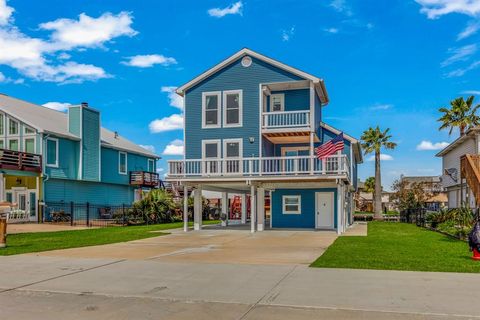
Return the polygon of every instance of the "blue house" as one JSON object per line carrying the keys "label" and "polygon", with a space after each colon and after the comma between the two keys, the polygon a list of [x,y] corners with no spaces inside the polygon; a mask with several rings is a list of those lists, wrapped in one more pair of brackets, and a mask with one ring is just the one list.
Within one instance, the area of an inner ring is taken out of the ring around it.
{"label": "blue house", "polygon": [[184,97],[185,127],[185,154],[183,160],[169,162],[167,180],[179,182],[186,188],[194,188],[194,229],[201,229],[201,190],[222,191],[222,212],[227,213],[228,194],[236,194],[241,200],[241,215],[228,214],[230,222],[246,223],[249,218],[252,232],[264,230],[268,225],[273,228],[301,228],[335,230],[341,234],[352,221],[353,201],[357,178],[357,165],[363,161],[359,140],[344,133],[344,150],[319,161],[313,150],[342,132],[322,122],[322,110],[329,102],[328,94],[323,80],[248,49],[243,49],[177,89],[176,93]]}
{"label": "blue house", "polygon": [[156,163],[159,157],[153,153],[129,141],[118,134],[101,127],[100,112],[85,104],[69,106],[67,114],[1,94],[0,99],[0,200],[17,203],[19,209],[28,212],[31,221],[39,221],[39,203],[89,203],[95,205],[115,205],[130,204],[141,196],[142,190],[158,187],[159,178],[156,172]]}

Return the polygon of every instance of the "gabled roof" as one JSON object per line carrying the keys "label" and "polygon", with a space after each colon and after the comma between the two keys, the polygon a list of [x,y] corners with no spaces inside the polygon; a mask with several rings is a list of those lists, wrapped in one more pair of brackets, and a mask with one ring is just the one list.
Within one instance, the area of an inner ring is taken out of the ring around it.
{"label": "gabled roof", "polygon": [[[79,137],[69,132],[68,127],[68,114],[58,111],[5,95],[0,93],[0,110],[14,117],[42,133],[48,133],[74,140],[79,140]],[[119,149],[151,157],[160,158],[159,156],[120,136],[115,137],[115,133],[102,127],[101,130],[101,142],[102,146]]]}
{"label": "gabled roof", "polygon": [[441,157],[445,155],[456,148],[456,147],[460,145],[465,141],[472,139],[480,132],[480,127],[476,127],[472,128],[469,128],[466,133],[455,140],[442,150],[436,154],[436,157]]}
{"label": "gabled roof", "polygon": [[320,126],[321,127],[337,135],[343,132],[343,137],[351,143],[357,159],[358,159],[357,163],[362,163],[363,161],[363,155],[362,153],[360,144],[358,140],[342,131],[331,126],[321,121]]}
{"label": "gabled roof", "polygon": [[183,96],[187,90],[212,75],[226,67],[240,58],[247,55],[270,64],[281,69],[305,79],[313,81],[317,88],[322,93],[320,98],[324,100],[323,103],[327,104],[329,100],[323,79],[314,76],[298,69],[292,67],[273,59],[247,48],[242,49],[201,74],[180,87],[176,89],[177,94]]}

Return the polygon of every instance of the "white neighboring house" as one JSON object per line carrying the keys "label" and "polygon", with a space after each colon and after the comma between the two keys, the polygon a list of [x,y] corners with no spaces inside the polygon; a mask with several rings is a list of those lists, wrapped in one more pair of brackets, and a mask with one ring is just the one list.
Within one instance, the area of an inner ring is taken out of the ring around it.
{"label": "white neighboring house", "polygon": [[448,208],[456,208],[460,207],[462,203],[468,203],[471,208],[475,208],[475,200],[470,188],[466,189],[466,183],[464,179],[463,184],[463,192],[461,189],[461,157],[466,154],[479,155],[480,153],[480,127],[469,128],[465,134],[458,138],[436,155],[438,157],[442,157],[442,183],[447,193],[448,199]]}

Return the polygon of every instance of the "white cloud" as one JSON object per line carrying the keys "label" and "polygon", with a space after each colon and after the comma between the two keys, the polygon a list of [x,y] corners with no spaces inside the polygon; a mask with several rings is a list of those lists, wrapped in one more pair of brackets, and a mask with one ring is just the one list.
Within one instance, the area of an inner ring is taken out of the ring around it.
{"label": "white cloud", "polygon": [[457,41],[460,40],[467,38],[476,33],[477,33],[480,28],[480,23],[478,22],[471,22],[469,23],[468,23],[464,30],[461,31],[457,36]]}
{"label": "white cloud", "polygon": [[67,53],[63,52],[61,53],[56,57],[60,60],[67,60],[71,58],[71,55]]}
{"label": "white cloud", "polygon": [[293,26],[289,29],[282,30],[282,41],[286,42],[288,41],[294,36],[295,32],[295,26]]}
{"label": "white cloud", "polygon": [[464,75],[466,73],[479,67],[480,67],[480,60],[472,63],[468,66],[465,68],[460,68],[447,73],[445,76],[448,78],[453,77],[460,77]]}
{"label": "white cloud", "polygon": [[351,7],[347,4],[346,0],[332,0],[329,5],[335,10],[348,16],[354,15],[353,14]]}
{"label": "white cloud", "polygon": [[480,14],[480,0],[414,0],[423,7],[419,10],[426,15],[430,19],[435,19],[448,14],[452,13],[456,13],[463,14],[475,17]]}
{"label": "white cloud", "polygon": [[422,140],[416,147],[417,150],[422,151],[441,150],[448,146],[450,144],[447,142],[441,142],[431,143],[433,142],[426,140]]}
{"label": "white cloud", "polygon": [[164,171],[164,168],[157,168],[156,171],[158,173],[160,173]]}
{"label": "white cloud", "polygon": [[11,20],[11,17],[14,11],[14,8],[10,7],[7,5],[6,0],[0,0],[0,26],[8,24]]}
{"label": "white cloud", "polygon": [[176,59],[171,57],[166,57],[162,55],[156,54],[150,55],[140,55],[129,57],[127,61],[122,62],[122,64],[135,67],[146,68],[154,66],[155,64],[159,64],[163,66],[168,66],[173,64],[177,64]]}
{"label": "white cloud", "polygon": [[0,72],[0,84],[2,82],[6,82],[7,79],[4,74]]}
{"label": "white cloud", "polygon": [[183,155],[184,153],[184,143],[182,140],[178,139],[175,140],[171,142],[167,145],[162,153],[164,155]]}
{"label": "white cloud", "polygon": [[241,1],[238,1],[225,8],[213,8],[208,10],[208,13],[210,16],[220,18],[230,14],[234,15],[239,14],[237,15],[242,15],[242,11],[243,5]]}
{"label": "white cloud", "polygon": [[42,105],[42,106],[59,111],[64,112],[66,111],[71,104],[70,103],[54,102],[48,102]]}
{"label": "white cloud", "polygon": [[153,153],[155,153],[155,147],[152,145],[138,145],[141,147]]}
{"label": "white cloud", "polygon": [[447,51],[452,55],[450,57],[445,60],[441,63],[441,67],[445,67],[459,61],[467,61],[470,57],[476,53],[478,48],[476,44],[471,44],[469,45],[464,46],[457,48],[451,48]]}
{"label": "white cloud", "polygon": [[[391,161],[395,159],[390,155],[386,154],[385,154],[381,154],[380,156],[380,160],[385,161]],[[375,155],[373,155],[371,156],[366,160],[369,161],[375,161]]]}
{"label": "white cloud", "polygon": [[480,90],[464,90],[466,91],[462,91],[461,94],[470,95],[480,95]]}
{"label": "white cloud", "polygon": [[183,101],[184,103],[183,97],[175,93],[176,87],[172,86],[164,86],[160,88],[162,93],[163,92],[168,93],[168,97],[170,105],[171,106],[175,107],[181,110],[183,110]]}
{"label": "white cloud", "polygon": [[101,46],[106,42],[110,41],[114,38],[121,36],[127,36],[132,37],[138,33],[130,27],[134,20],[131,13],[123,11],[116,15],[108,12],[103,14],[97,18],[90,17],[84,13],[80,14],[78,20],[68,19],[64,18],[45,23],[38,25],[42,29],[52,31],[51,38],[51,46],[57,50],[62,49],[69,49],[77,47],[94,47]]}
{"label": "white cloud", "polygon": [[377,104],[375,105],[370,107],[369,109],[373,111],[386,110],[388,110],[394,107],[393,106],[392,104]]}
{"label": "white cloud", "polygon": [[340,29],[336,28],[330,27],[332,28],[324,28],[323,31],[328,33],[335,34],[336,34],[340,31],[338,30]]}
{"label": "white cloud", "polygon": [[160,119],[156,119],[151,122],[150,121],[149,128],[151,133],[158,133],[168,131],[178,130],[183,128],[183,119],[184,119],[183,115],[179,114],[173,114],[173,115]]}

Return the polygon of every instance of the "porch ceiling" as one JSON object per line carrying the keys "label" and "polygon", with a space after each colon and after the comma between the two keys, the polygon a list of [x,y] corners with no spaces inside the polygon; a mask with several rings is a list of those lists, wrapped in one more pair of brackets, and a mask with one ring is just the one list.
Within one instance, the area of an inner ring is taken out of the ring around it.
{"label": "porch ceiling", "polygon": [[[298,131],[296,132],[277,132],[265,133],[263,134],[266,139],[275,144],[279,144],[302,143],[310,143],[310,131]],[[316,134],[314,136],[314,142],[321,142]]]}
{"label": "porch ceiling", "polygon": [[310,81],[306,80],[302,80],[298,81],[290,81],[286,82],[270,83],[263,85],[266,87],[271,91],[278,91],[289,90],[302,89],[309,88],[310,84]]}

